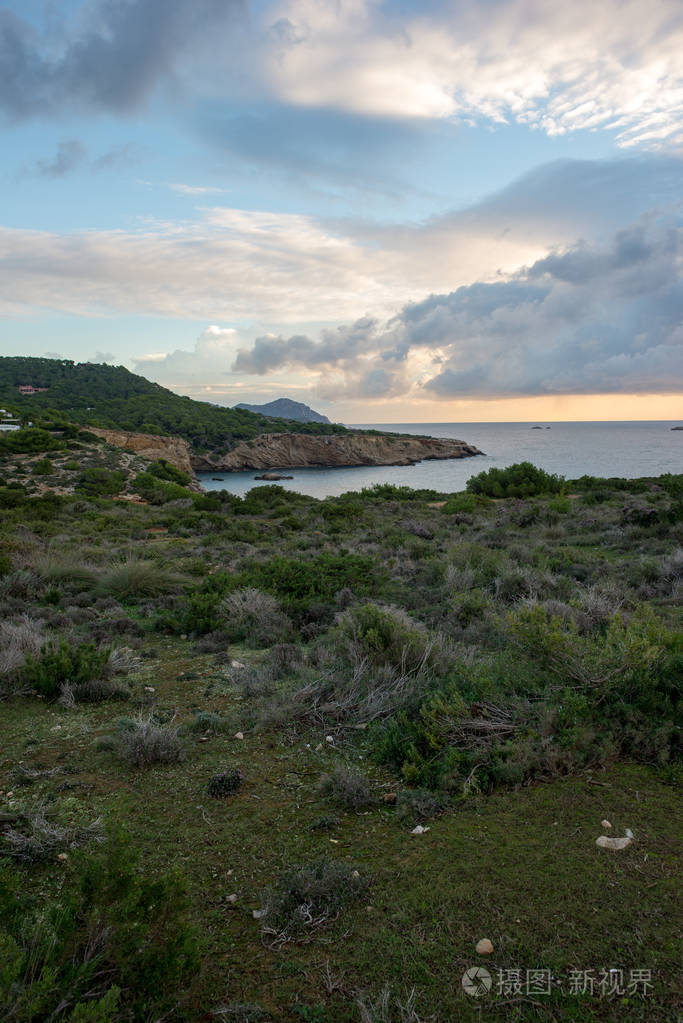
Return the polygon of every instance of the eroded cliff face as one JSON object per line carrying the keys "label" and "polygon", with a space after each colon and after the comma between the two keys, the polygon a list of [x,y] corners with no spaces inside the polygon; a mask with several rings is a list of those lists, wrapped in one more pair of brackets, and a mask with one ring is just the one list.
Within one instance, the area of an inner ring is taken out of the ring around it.
{"label": "eroded cliff face", "polygon": [[84,428],[107,441],[111,445],[132,451],[144,458],[153,461],[163,459],[177,468],[189,474],[192,480],[194,477],[194,471],[191,460],[189,444],[183,439],[175,436],[158,436],[139,433],[102,429],[88,426]]}
{"label": "eroded cliff face", "polygon": [[406,465],[429,459],[444,459],[470,457],[482,453],[478,449],[459,440],[424,437],[393,437],[386,435],[341,435],[319,436],[287,433],[283,434],[265,434],[249,441],[241,442],[231,451],[219,457],[191,455],[191,462],[195,472],[214,471],[226,472],[253,469],[283,469],[317,467],[343,467],[373,465]]}

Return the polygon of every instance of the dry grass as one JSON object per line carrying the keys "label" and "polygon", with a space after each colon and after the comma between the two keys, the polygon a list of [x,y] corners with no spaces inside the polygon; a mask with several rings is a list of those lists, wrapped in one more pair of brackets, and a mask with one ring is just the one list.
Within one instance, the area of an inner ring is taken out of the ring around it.
{"label": "dry grass", "polygon": [[127,765],[137,768],[166,763],[176,763],[184,759],[185,753],[184,747],[179,737],[177,728],[157,722],[153,715],[140,713],[133,719],[124,719],[119,725],[119,730],[114,739],[114,747],[117,753]]}
{"label": "dry grass", "polygon": [[17,816],[16,826],[8,826],[2,836],[2,840],[5,854],[15,859],[27,862],[37,862],[51,859],[61,853],[66,853],[93,841],[100,843],[104,841],[105,831],[101,818],[84,827],[66,827],[50,819],[47,810],[42,805]]}

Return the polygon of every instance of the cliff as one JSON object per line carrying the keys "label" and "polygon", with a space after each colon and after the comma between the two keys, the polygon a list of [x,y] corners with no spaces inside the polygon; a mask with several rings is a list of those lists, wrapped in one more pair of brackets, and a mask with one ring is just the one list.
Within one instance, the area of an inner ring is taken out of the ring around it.
{"label": "cliff", "polygon": [[483,454],[479,450],[459,440],[403,436],[355,434],[321,436],[289,434],[262,434],[252,440],[240,442],[233,450],[219,457],[192,455],[191,462],[194,471],[217,471],[224,472],[254,469],[285,469],[315,467],[344,467],[374,465],[409,465],[423,460],[460,458]]}
{"label": "cliff", "polygon": [[184,439],[174,436],[159,436],[132,432],[103,429],[87,426],[88,431],[102,438],[111,445],[132,451],[144,458],[151,461],[162,459],[194,478],[194,471],[191,460],[189,444]]}

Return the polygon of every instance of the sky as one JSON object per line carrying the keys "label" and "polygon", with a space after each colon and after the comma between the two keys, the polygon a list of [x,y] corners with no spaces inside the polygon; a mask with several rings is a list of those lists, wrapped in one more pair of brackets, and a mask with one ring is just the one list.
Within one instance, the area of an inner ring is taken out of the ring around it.
{"label": "sky", "polygon": [[224,405],[290,396],[346,423],[683,418],[683,5],[677,0],[575,0],[570,4],[521,0],[0,0],[0,354],[60,357],[125,366],[180,393]]}

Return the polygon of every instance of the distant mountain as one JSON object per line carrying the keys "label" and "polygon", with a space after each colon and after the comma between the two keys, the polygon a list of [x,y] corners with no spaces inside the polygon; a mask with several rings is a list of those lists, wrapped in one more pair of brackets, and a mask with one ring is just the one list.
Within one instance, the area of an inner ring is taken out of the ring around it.
{"label": "distant mountain", "polygon": [[329,419],[306,405],[288,398],[279,398],[262,405],[240,403],[234,406],[235,409],[242,409],[253,413],[267,416],[292,420],[303,423],[310,423],[331,424]]}
{"label": "distant mountain", "polygon": [[[265,433],[284,433],[288,432],[322,434],[346,433],[345,427],[331,424],[323,416],[309,421],[282,419],[252,413],[245,409],[232,409],[178,395],[119,366],[74,362],[70,360],[26,357],[0,357],[0,405],[24,419],[39,420],[63,420],[102,428],[161,435],[169,434],[186,438],[194,452],[227,452],[241,440],[248,440]],[[306,408],[290,401],[293,408]]]}

